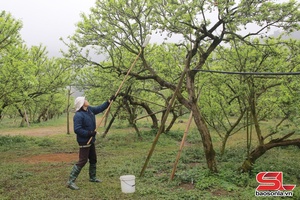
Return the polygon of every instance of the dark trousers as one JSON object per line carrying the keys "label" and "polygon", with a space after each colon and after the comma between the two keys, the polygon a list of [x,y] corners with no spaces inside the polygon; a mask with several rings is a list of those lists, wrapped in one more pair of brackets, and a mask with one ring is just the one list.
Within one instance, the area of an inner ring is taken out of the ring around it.
{"label": "dark trousers", "polygon": [[97,162],[97,157],[94,143],[92,143],[90,147],[84,147],[79,149],[79,160],[76,164],[78,167],[83,168],[88,161],[89,159],[89,163],[92,164],[96,164]]}

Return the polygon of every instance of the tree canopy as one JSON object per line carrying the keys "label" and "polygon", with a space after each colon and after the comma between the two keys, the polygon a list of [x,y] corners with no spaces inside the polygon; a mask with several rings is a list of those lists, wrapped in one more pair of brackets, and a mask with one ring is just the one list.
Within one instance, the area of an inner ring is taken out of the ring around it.
{"label": "tree canopy", "polygon": [[[227,76],[205,73],[201,70],[213,70],[243,72],[299,72],[299,41],[270,38],[270,31],[279,30],[286,34],[299,30],[300,6],[298,1],[292,0],[279,2],[274,0],[208,0],[198,1],[166,0],[162,1],[154,0],[98,0],[88,14],[82,13],[81,20],[77,23],[74,35],[63,41],[70,48],[64,54],[64,58],[48,58],[46,49],[43,45],[27,47],[22,40],[20,33],[22,22],[13,18],[9,13],[2,11],[0,15],[0,88],[2,92],[0,96],[0,115],[16,113],[24,119],[28,114],[30,122],[39,122],[62,112],[65,108],[66,87],[72,85],[84,89],[91,103],[99,103],[109,98],[116,90],[136,57],[139,56],[137,62],[120,92],[115,110],[122,108],[130,124],[138,131],[138,114],[145,114],[151,117],[152,127],[159,130],[155,136],[159,137],[161,131],[168,133],[176,119],[183,114],[191,112],[202,142],[209,170],[217,173],[216,154],[211,135],[211,127],[223,139],[223,148],[231,135],[244,128],[254,127],[257,146],[253,145],[252,140],[247,134],[248,155],[243,170],[248,170],[255,161],[267,150],[277,146],[300,145],[297,129],[298,115],[299,93],[297,80],[290,76],[263,79],[253,75]],[[261,122],[275,118],[276,124],[267,131],[261,129]],[[146,48],[142,46],[148,34],[153,39]],[[166,125],[163,119],[167,115],[169,106],[172,117]],[[158,114],[162,112],[160,125]]]}
{"label": "tree canopy", "polygon": [[[176,89],[179,77],[184,76],[184,84],[176,95],[178,104],[193,112],[194,121],[198,128],[203,144],[209,170],[217,172],[215,157],[215,151],[211,139],[211,134],[206,122],[204,105],[197,101],[200,94],[200,101],[209,97],[204,92],[208,85],[202,85],[204,80],[210,81],[202,74],[198,75],[200,69],[209,69],[219,66],[219,70],[229,66],[231,71],[264,70],[284,71],[292,69],[293,61],[281,58],[273,59],[272,55],[276,57],[282,50],[274,48],[279,44],[271,41],[264,49],[259,49],[265,53],[260,56],[255,48],[239,52],[246,45],[252,47],[261,46],[261,41],[253,38],[263,38],[268,37],[269,31],[273,28],[278,28],[288,33],[299,29],[299,3],[293,0],[286,2],[246,0],[235,1],[231,0],[205,1],[176,1],[136,0],[128,1],[120,0],[97,1],[95,7],[91,8],[91,15],[82,14],[82,19],[77,25],[76,33],[71,37],[68,45],[72,47],[66,56],[73,59],[75,63],[89,67],[89,72],[85,72],[82,78],[91,77],[92,83],[101,76],[114,81],[114,85],[118,85],[118,76],[124,75],[133,59],[138,53],[147,35],[160,35],[166,38],[165,42],[150,45],[144,49],[136,66],[130,74],[131,78],[128,82],[128,86],[134,85],[134,89],[139,96],[144,95],[159,102],[163,102],[167,105],[170,98]],[[250,89],[246,82],[240,78],[235,81],[238,86],[245,88],[237,90],[241,95]],[[99,62],[95,62],[90,54],[92,49],[94,55],[104,55],[107,57]],[[256,89],[261,90],[269,86],[262,82],[260,86]],[[238,113],[244,109],[246,102],[241,102]],[[97,89],[105,90],[105,84],[97,84]],[[232,51],[225,49],[236,44],[236,50]],[[226,95],[232,95],[232,88],[228,87]],[[225,51],[233,58],[223,57]],[[223,60],[219,63],[210,61],[215,59]],[[162,95],[152,95],[162,93],[167,101],[161,99]],[[220,99],[220,93],[213,94]],[[252,118],[258,114],[251,112]],[[289,65],[280,65],[287,61]],[[97,71],[100,76],[95,76]],[[258,95],[258,91],[252,94]],[[229,82],[231,86],[230,80],[223,80]],[[246,85],[241,85],[241,81]]]}
{"label": "tree canopy", "polygon": [[2,92],[0,96],[0,119],[4,114],[9,115],[15,115],[15,112],[24,119],[27,112],[27,122],[38,122],[42,120],[46,120],[52,118],[65,110],[64,101],[65,91],[65,87],[71,83],[69,79],[72,71],[72,65],[62,58],[48,58],[46,47],[42,46],[33,46],[29,48],[25,45],[21,37],[20,32],[22,26],[22,22],[13,18],[11,14],[4,11],[0,12],[0,72],[0,89]]}

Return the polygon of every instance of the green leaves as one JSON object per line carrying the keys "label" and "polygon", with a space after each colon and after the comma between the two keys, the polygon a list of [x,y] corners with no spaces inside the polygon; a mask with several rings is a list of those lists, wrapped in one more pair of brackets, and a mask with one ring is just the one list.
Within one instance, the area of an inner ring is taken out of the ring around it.
{"label": "green leaves", "polygon": [[21,43],[21,39],[19,31],[20,31],[22,27],[22,23],[19,21],[14,19],[11,15],[11,14],[1,10],[0,15],[0,50],[5,48],[10,45],[14,45],[19,44]]}
{"label": "green leaves", "polygon": [[[290,52],[297,46],[287,45],[276,40],[267,40],[263,42],[256,38],[260,35],[263,39],[273,27],[288,30],[299,29],[299,2],[291,1],[287,3],[278,3],[274,1],[243,0],[239,1],[227,0],[210,1],[148,0],[104,0],[97,2],[90,15],[82,15],[82,20],[78,24],[76,33],[71,37],[69,57],[80,70],[79,83],[86,86],[87,94],[98,100],[97,94],[108,94],[117,87],[141,49],[141,53],[122,92],[130,90],[130,94],[167,105],[176,88],[179,78],[183,71],[187,71],[186,79],[177,97],[178,103],[188,109],[193,109],[194,118],[199,119],[205,116],[209,124],[216,129],[225,142],[229,136],[245,126],[241,123],[250,106],[258,108],[260,120],[270,115],[270,110],[275,109],[267,102],[276,100],[276,88],[287,80],[256,80],[250,76],[237,76],[229,77],[218,75],[196,74],[203,68],[242,72],[276,72],[297,69],[297,55]],[[207,149],[208,165],[216,170],[213,149],[210,139],[210,133],[202,120],[195,120],[200,134],[207,140],[202,142]],[[142,44],[148,34],[154,36],[147,48],[142,49]],[[195,99],[200,96],[200,110]],[[94,61],[101,56],[106,59]]]}
{"label": "green leaves", "polygon": [[[28,116],[37,116],[44,112],[45,108],[49,112],[55,111],[62,112],[63,106],[58,109],[52,107],[50,103],[56,103],[53,105],[61,104],[65,100],[54,96],[59,93],[64,95],[65,87],[70,84],[69,78],[71,75],[72,69],[70,64],[64,59],[48,59],[46,47],[40,45],[29,48],[23,44],[19,32],[22,26],[21,22],[16,20],[9,14],[4,11],[0,13],[0,33],[0,90],[2,91],[0,95],[0,117],[3,113],[4,109],[9,110],[17,109],[21,116],[25,106],[26,107]],[[34,121],[37,119],[32,119],[30,120]]]}
{"label": "green leaves", "polygon": [[[202,111],[209,126],[215,129],[225,144],[228,137],[237,132],[251,125],[247,116],[247,110],[251,110],[255,113],[254,117],[258,120],[260,124],[267,120],[272,120],[277,119],[277,124],[273,125],[272,129],[263,131],[264,138],[271,133],[285,133],[283,130],[287,132],[296,128],[299,120],[296,113],[299,109],[299,97],[298,76],[264,76],[242,75],[214,74],[203,74],[200,84],[203,84],[203,89],[200,101],[200,105],[202,105]],[[210,69],[222,71],[243,72],[298,72],[299,68],[294,64],[299,62],[299,49],[294,47],[299,45],[299,41],[293,40],[283,40],[279,38],[271,38],[263,41],[256,39],[251,41],[255,46],[248,46],[242,43],[235,42],[228,48],[218,48],[216,53],[211,61]]]}

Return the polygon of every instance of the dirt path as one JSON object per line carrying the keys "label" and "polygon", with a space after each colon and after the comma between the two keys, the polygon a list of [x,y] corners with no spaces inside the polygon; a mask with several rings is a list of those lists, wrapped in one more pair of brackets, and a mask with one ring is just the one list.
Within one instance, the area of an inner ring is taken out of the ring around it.
{"label": "dirt path", "polygon": [[[2,130],[0,128],[0,135],[8,135],[13,136],[17,135],[32,136],[38,136],[38,137],[54,135],[61,134],[66,134],[67,132],[67,124],[60,124],[56,126],[35,127],[31,127],[15,128],[6,129]],[[73,128],[73,124],[72,115],[71,118],[70,122],[69,120],[70,126],[69,124],[70,130],[70,134],[74,134]],[[98,124],[102,117],[103,116],[97,116],[96,119],[97,123],[97,127],[100,125]]]}
{"label": "dirt path", "polygon": [[[67,133],[67,129],[66,125],[58,125],[60,126],[42,127],[31,127],[17,128],[0,130],[0,135],[8,135],[13,136],[17,135],[32,136],[36,136],[40,137],[43,136],[47,136],[59,134],[65,134]],[[73,129],[71,126],[70,131],[70,133],[73,133]]]}
{"label": "dirt path", "polygon": [[[0,135],[7,135],[14,136],[19,135],[35,137],[41,137],[60,134],[65,134],[67,133],[67,129],[66,125],[58,125],[60,126],[42,127],[32,127],[16,128],[10,129],[0,130]],[[49,162],[50,163],[60,163],[62,162],[67,163],[71,163],[77,160],[78,158],[78,154],[77,152],[75,153],[63,153],[43,154],[37,155],[20,158],[16,161],[21,162],[33,164]],[[73,127],[70,128],[70,133],[73,134]]]}

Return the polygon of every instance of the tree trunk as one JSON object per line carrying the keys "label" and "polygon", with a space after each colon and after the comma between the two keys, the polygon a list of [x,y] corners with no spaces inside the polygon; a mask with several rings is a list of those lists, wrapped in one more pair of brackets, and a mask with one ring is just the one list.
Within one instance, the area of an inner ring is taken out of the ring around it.
{"label": "tree trunk", "polygon": [[261,130],[260,128],[259,121],[257,117],[256,106],[256,94],[254,90],[255,87],[253,77],[251,77],[251,83],[249,83],[248,82],[251,93],[250,91],[250,97],[249,102],[251,115],[255,128],[257,135],[257,136],[260,146],[263,146],[264,143]]}
{"label": "tree trunk", "polygon": [[[139,106],[145,109],[148,115],[151,118],[152,122],[152,126],[150,126],[154,129],[158,129],[158,120],[155,114],[157,113],[153,112],[149,105],[147,103],[139,101],[135,101],[133,97],[127,94],[129,93],[123,94],[121,93],[120,95],[124,96],[124,98],[126,98],[130,103],[130,105],[137,106]],[[135,118],[134,120],[136,120]]]}
{"label": "tree trunk", "polygon": [[24,109],[24,115],[28,128],[30,126],[29,123],[28,114],[27,116],[26,109]]}
{"label": "tree trunk", "polygon": [[8,104],[4,102],[3,103],[3,104],[1,108],[0,109],[0,119],[4,118],[3,117],[3,114],[2,116],[4,108],[8,106]]}
{"label": "tree trunk", "polygon": [[42,118],[44,120],[42,121],[47,121],[46,118],[47,120],[46,114],[48,110],[46,107],[40,114],[38,117],[37,121],[35,122],[40,123],[41,121]]}
{"label": "tree trunk", "polygon": [[210,133],[206,124],[197,106],[198,105],[193,105],[192,108],[192,110],[194,118],[195,123],[198,129],[201,136],[204,149],[207,163],[209,170],[213,172],[218,172],[215,157],[215,153],[212,142],[211,138]]}
{"label": "tree trunk", "polygon": [[227,132],[222,140],[222,144],[220,149],[220,153],[222,157],[223,156],[225,152],[225,149],[227,141],[230,135],[231,134],[227,134]]}
{"label": "tree trunk", "polygon": [[17,109],[19,114],[22,118],[20,125],[20,127],[24,127],[25,121],[25,116],[21,109],[17,106],[16,107]]}
{"label": "tree trunk", "polygon": [[130,124],[132,125],[132,126],[135,130],[137,134],[140,139],[142,138],[139,130],[136,124],[137,123]]}
{"label": "tree trunk", "polygon": [[178,117],[178,116],[174,110],[171,110],[171,112],[173,115],[172,119],[170,123],[166,129],[166,133],[168,133],[171,129],[173,126],[175,122]]}
{"label": "tree trunk", "polygon": [[67,118],[67,134],[70,134],[70,104],[71,106],[70,101],[70,97],[72,93],[71,92],[71,86],[69,86],[67,98],[67,110],[66,108],[67,115],[66,120]]}
{"label": "tree trunk", "polygon": [[112,118],[109,123],[105,131],[102,136],[104,138],[107,134],[115,119],[118,114],[119,111],[122,106],[121,103],[117,108],[115,113],[113,114]]}
{"label": "tree trunk", "polygon": [[[300,149],[300,139],[285,140],[279,139],[273,139],[275,140],[271,140],[269,143],[262,145],[257,146],[250,154],[248,158],[244,161],[242,165],[239,169],[242,172],[249,172],[251,171],[256,160],[260,157],[266,152],[271,149],[275,147],[285,146],[294,145],[298,146]],[[286,138],[285,136],[284,138]]]}
{"label": "tree trunk", "polygon": [[132,105],[136,105],[140,106],[145,109],[147,113],[151,119],[152,120],[152,124],[151,128],[156,129],[158,129],[158,120],[155,114],[152,113],[154,113],[150,107],[146,103],[140,102],[135,102],[130,100],[130,102]]}
{"label": "tree trunk", "polygon": [[195,72],[189,72],[187,76],[187,90],[189,95],[189,99],[188,104],[184,104],[192,110],[194,118],[195,123],[201,136],[204,149],[205,153],[206,159],[207,164],[210,171],[216,173],[218,172],[217,167],[215,156],[215,152],[213,146],[211,136],[208,128],[204,118],[203,117],[197,103],[197,99],[195,92],[196,91],[195,86],[194,79],[195,81]]}
{"label": "tree trunk", "polygon": [[124,98],[123,100],[123,104],[129,115],[128,120],[129,124],[134,128],[139,138],[140,137],[141,137],[140,133],[136,125],[136,123],[135,119],[137,115],[136,114],[136,106],[134,105],[131,107],[130,108],[129,102],[127,98]]}

